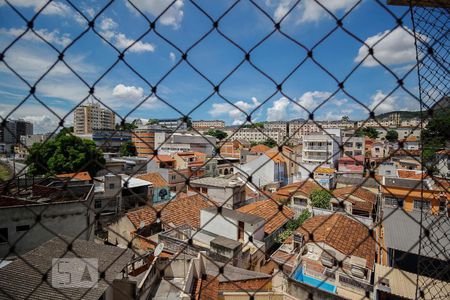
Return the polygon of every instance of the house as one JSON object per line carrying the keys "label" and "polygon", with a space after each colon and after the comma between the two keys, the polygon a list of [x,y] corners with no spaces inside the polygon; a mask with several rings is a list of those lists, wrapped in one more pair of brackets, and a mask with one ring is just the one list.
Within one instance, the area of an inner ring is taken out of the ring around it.
{"label": "house", "polygon": [[267,146],[262,144],[258,144],[250,148],[250,153],[253,155],[261,155],[265,153],[271,149]]}
{"label": "house", "polygon": [[316,182],[320,184],[323,188],[328,189],[333,189],[336,183],[336,170],[333,168],[321,167],[317,167],[313,172],[313,177]]}
{"label": "house", "polygon": [[376,161],[380,160],[389,156],[390,151],[390,147],[388,142],[384,141],[379,141],[375,142],[371,145],[370,154],[371,159]]}
{"label": "house", "polygon": [[418,137],[414,136],[409,136],[402,140],[403,144],[403,148],[406,150],[419,150],[420,148],[420,142]]}
{"label": "house", "polygon": [[209,199],[214,201],[225,207],[232,209],[240,207],[246,199],[244,182],[240,180],[236,175],[231,178],[211,177],[207,177],[191,180],[188,187],[188,195],[200,193]]}
{"label": "house", "polygon": [[368,227],[342,213],[333,213],[335,214],[316,216],[308,219],[293,233],[293,247],[300,253],[296,270],[292,275],[293,279],[307,284],[313,279],[325,282],[317,288],[324,288],[333,293],[349,298],[363,298],[367,292],[372,292],[371,278],[374,271],[376,247],[375,237]]}
{"label": "house", "polygon": [[178,193],[186,190],[186,180],[190,175],[189,169],[185,168],[184,169],[177,167],[176,161],[172,156],[168,155],[157,155],[151,157],[147,164],[147,173],[158,173],[168,182],[169,186],[171,192]]}
{"label": "house", "polygon": [[343,174],[343,176],[359,177],[363,177],[364,170],[365,158],[363,155],[357,155],[350,157],[346,156],[339,158],[338,163],[338,167],[339,173]]}
{"label": "house", "polygon": [[205,175],[206,171],[205,164],[206,166],[206,154],[199,152],[176,152],[173,156],[176,162],[176,168],[181,170],[188,169],[190,177],[199,177]]}
{"label": "house", "polygon": [[[118,299],[119,295],[123,298],[126,292],[116,285],[116,279],[121,278],[133,258],[133,251],[100,244],[89,241],[58,235],[40,245],[36,248],[24,254],[20,258],[0,267],[0,299],[68,299],[85,299],[89,300],[108,299]],[[66,259],[82,259],[74,266],[80,266],[83,273],[80,281],[84,279],[90,283],[98,277],[96,284],[88,288],[71,288],[55,286],[55,282],[62,284],[75,284],[78,276],[73,268],[68,273],[59,263],[57,268],[54,259],[61,259],[64,264],[71,264]],[[98,276],[98,272],[102,272],[102,276]],[[92,261],[98,262],[96,266]],[[72,246],[68,250],[68,245]]]}
{"label": "house", "polygon": [[295,211],[296,215],[298,215],[304,210],[310,208],[310,194],[315,190],[325,189],[318,184],[313,180],[309,179],[303,181],[290,184],[281,188],[277,191],[271,195],[272,199],[279,201],[282,203],[288,203],[289,207]]}
{"label": "house", "polygon": [[278,236],[284,229],[285,224],[290,220],[293,219],[295,214],[293,210],[287,206],[278,204],[272,199],[268,199],[251,203],[246,205],[239,208],[238,211],[244,213],[249,214],[263,218],[265,220],[264,227],[264,236],[265,248],[269,251],[275,243],[275,241]]}
{"label": "house", "polygon": [[447,208],[446,197],[442,197],[440,190],[432,189],[432,183],[429,178],[424,180],[407,179],[399,178],[392,178],[384,177],[383,184],[381,187],[382,201],[384,207],[399,207],[408,212],[418,211],[422,211],[433,214],[441,214],[447,212]]}
{"label": "house", "polygon": [[152,191],[152,201],[150,201],[154,204],[172,199],[174,197],[174,193],[171,193],[170,191],[168,182],[158,173],[154,172],[155,173],[149,173],[142,175],[137,175],[136,178],[147,181],[151,183]]}
{"label": "house", "polygon": [[[450,246],[448,234],[450,227],[447,217],[443,217],[438,215],[424,215],[419,211],[408,211],[392,207],[385,206],[383,209],[383,217],[381,221],[381,225],[384,233],[379,243],[384,246],[379,256],[382,262],[387,266],[400,269],[405,271],[430,277],[440,280],[450,281],[450,271],[448,268],[448,254],[450,251]],[[421,268],[419,271],[420,266],[433,266],[433,268]]]}
{"label": "house", "polygon": [[251,181],[256,187],[261,188],[271,186],[269,187],[276,188],[285,185],[288,183],[286,160],[282,153],[275,151],[267,151],[256,158],[243,164],[239,164],[239,168],[234,168],[234,174],[238,173],[247,178],[251,175],[252,180]]}
{"label": "house", "polygon": [[354,136],[354,134],[353,134],[349,136],[350,137],[344,136],[342,139],[344,152],[343,155],[350,156],[365,156],[365,138],[363,137]]}
{"label": "house", "polygon": [[0,197],[0,257],[7,257],[13,255],[21,255],[33,249],[57,235],[63,235],[91,241],[94,237],[95,214],[94,209],[94,185],[76,181],[64,182],[58,179],[48,178],[39,180],[32,185],[25,185],[20,187],[20,194],[17,194],[17,190],[3,191]]}
{"label": "house", "polygon": [[197,230],[200,226],[200,211],[203,209],[213,205],[213,202],[200,195],[187,196],[186,194],[179,194],[176,198],[166,203],[157,204],[152,207],[146,206],[130,211],[126,213],[108,226],[108,240],[109,244],[127,246],[130,241],[133,241],[133,244],[136,249],[141,249],[141,240],[138,238],[133,238],[137,235],[143,238],[145,243],[145,238],[159,232],[164,229],[168,229],[184,225],[188,225]]}
{"label": "house", "polygon": [[151,203],[152,186],[150,182],[131,176],[123,174],[114,174],[110,173],[104,176],[94,178],[95,190],[95,203],[94,207],[97,213],[115,213]]}
{"label": "house", "polygon": [[225,158],[233,158],[242,159],[242,151],[245,150],[250,149],[250,144],[248,141],[240,139],[236,139],[232,141],[227,141],[221,144],[220,147],[220,155]]}
{"label": "house", "polygon": [[376,212],[377,202],[377,194],[363,187],[359,186],[350,186],[348,187],[338,188],[332,191],[333,199],[332,197],[331,203],[334,211],[344,210],[351,215],[364,217],[372,219]]}

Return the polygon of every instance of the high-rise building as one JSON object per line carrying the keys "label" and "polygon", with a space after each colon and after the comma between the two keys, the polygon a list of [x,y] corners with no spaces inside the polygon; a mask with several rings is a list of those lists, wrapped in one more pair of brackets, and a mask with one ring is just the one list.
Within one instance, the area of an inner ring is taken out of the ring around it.
{"label": "high-rise building", "polygon": [[110,110],[102,107],[98,104],[90,103],[90,104],[78,106],[75,110],[74,115],[74,134],[88,134],[92,133],[94,129],[114,129],[115,123],[115,114]]}
{"label": "high-rise building", "polygon": [[33,123],[20,119],[18,120],[7,120],[4,126],[0,126],[0,142],[7,144],[15,144],[20,142],[20,136],[33,135]]}

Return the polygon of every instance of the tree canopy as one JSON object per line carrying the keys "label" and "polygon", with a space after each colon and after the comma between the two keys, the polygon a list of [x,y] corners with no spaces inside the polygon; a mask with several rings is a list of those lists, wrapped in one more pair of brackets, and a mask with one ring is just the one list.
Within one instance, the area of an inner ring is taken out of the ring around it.
{"label": "tree canopy", "polygon": [[217,129],[211,129],[204,133],[207,135],[209,135],[217,138],[219,141],[224,139],[229,135],[225,132]]}
{"label": "tree canopy", "polygon": [[25,163],[29,166],[29,173],[33,175],[53,175],[63,173],[73,173],[75,172],[88,171],[93,177],[105,162],[102,151],[98,149],[93,141],[82,139],[66,132],[61,132],[54,138],[41,143],[36,143],[31,147],[30,152]]}
{"label": "tree canopy", "polygon": [[277,242],[281,243],[287,238],[293,234],[296,229],[302,225],[304,221],[308,219],[311,215],[311,214],[308,210],[304,210],[296,219],[290,220],[287,222],[286,226],[286,230],[279,234],[277,238]]}
{"label": "tree canopy", "polygon": [[325,209],[330,209],[330,205],[331,195],[327,190],[321,189],[316,189],[311,192],[310,197],[313,208],[314,207]]}
{"label": "tree canopy", "polygon": [[389,142],[394,142],[398,140],[398,136],[399,136],[397,131],[395,130],[389,130],[388,132],[387,130],[386,136],[386,140],[391,141]]}
{"label": "tree canopy", "polygon": [[430,162],[433,157],[437,151],[446,147],[450,140],[450,108],[444,108],[434,112],[433,118],[431,118],[421,134],[421,140],[423,144],[423,154],[425,162]]}
{"label": "tree canopy", "polygon": [[370,138],[374,139],[378,138],[379,134],[377,130],[373,127],[363,127],[356,130],[356,135],[362,137],[362,136],[366,136]]}
{"label": "tree canopy", "polygon": [[122,143],[120,149],[120,155],[125,156],[135,156],[137,155],[137,151],[135,146],[133,142],[131,141],[127,141],[129,142]]}

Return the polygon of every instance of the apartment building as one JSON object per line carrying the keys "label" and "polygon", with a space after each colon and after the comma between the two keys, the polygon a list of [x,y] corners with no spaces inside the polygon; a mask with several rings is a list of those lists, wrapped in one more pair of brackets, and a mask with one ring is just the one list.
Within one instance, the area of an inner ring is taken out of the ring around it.
{"label": "apartment building", "polygon": [[264,125],[264,129],[268,130],[272,130],[279,131],[283,132],[286,137],[288,134],[288,122],[282,121],[271,121],[269,122],[265,122]]}
{"label": "apartment building", "polygon": [[193,128],[198,130],[214,128],[224,128],[225,126],[225,122],[222,120],[194,120],[196,121],[192,121],[192,126]]}
{"label": "apartment building", "polygon": [[0,126],[0,143],[11,144],[15,144],[20,142],[21,136],[33,135],[33,123],[29,122],[22,119],[16,120],[12,120],[10,119],[5,122],[7,123]]}
{"label": "apartment building", "polygon": [[187,130],[188,128],[187,124],[184,120],[183,118],[177,118],[173,119],[159,119],[157,120],[157,124],[162,127],[165,128],[172,130],[176,130],[180,131]]}
{"label": "apartment building", "polygon": [[168,129],[165,129],[160,126],[156,125],[145,125],[133,130],[132,135],[132,141],[135,145],[138,156],[143,157],[148,157],[149,155],[153,155],[155,147],[156,149],[155,142],[155,137],[160,133],[164,133],[168,131]]}
{"label": "apartment building", "polygon": [[107,129],[93,129],[92,133],[84,134],[77,134],[81,138],[91,140],[95,143],[97,147],[102,149],[103,151],[110,152],[119,152],[122,143],[128,142],[132,140],[132,135],[130,131],[119,130]]}
{"label": "apartment building", "polygon": [[334,168],[336,167],[339,157],[339,152],[340,136],[335,135],[323,134],[318,134],[314,135],[306,135],[303,137],[302,160],[301,158],[303,168],[300,169],[302,179],[310,176],[309,175],[313,170],[319,166],[326,166]]}
{"label": "apartment building", "polygon": [[231,133],[235,139],[240,139],[255,142],[263,142],[270,138],[277,142],[279,144],[284,141],[286,137],[286,133],[281,130],[275,129],[271,130],[263,128],[241,128]]}
{"label": "apartment building", "polygon": [[190,132],[177,132],[173,133],[163,132],[159,132],[154,135],[154,147],[158,149],[158,153],[165,154],[173,154],[179,152],[188,151],[201,152],[205,154],[209,157],[213,156],[215,150],[214,149],[217,142],[217,139],[214,137],[206,135],[201,135],[196,133]]}
{"label": "apartment building", "polygon": [[100,104],[94,103],[90,103],[85,105],[81,105],[76,108],[74,112],[74,134],[88,134],[92,133],[94,129],[114,129],[115,125],[115,114],[110,110],[106,108],[100,106]]}
{"label": "apartment building", "polygon": [[321,132],[321,130],[317,124],[310,120],[297,120],[289,122],[288,128],[289,136],[295,138],[301,139],[303,136],[308,135],[315,134]]}

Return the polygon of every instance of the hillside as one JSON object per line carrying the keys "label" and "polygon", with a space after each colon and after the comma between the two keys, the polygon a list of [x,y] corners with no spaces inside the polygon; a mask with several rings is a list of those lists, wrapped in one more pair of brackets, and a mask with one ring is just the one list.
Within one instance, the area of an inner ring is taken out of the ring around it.
{"label": "hillside", "polygon": [[[399,113],[401,119],[409,119],[421,117],[420,116],[421,113],[420,111],[391,111],[393,112],[389,112],[377,115],[376,118],[379,119],[385,119],[389,118],[392,114],[397,113]],[[426,111],[421,112],[423,113],[425,115],[426,115]]]}

